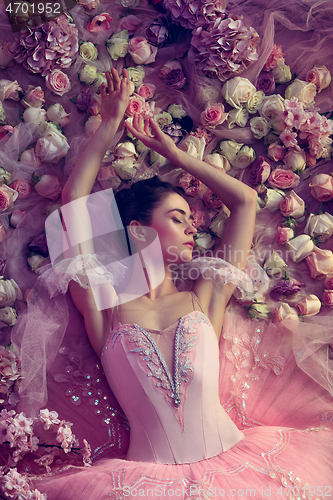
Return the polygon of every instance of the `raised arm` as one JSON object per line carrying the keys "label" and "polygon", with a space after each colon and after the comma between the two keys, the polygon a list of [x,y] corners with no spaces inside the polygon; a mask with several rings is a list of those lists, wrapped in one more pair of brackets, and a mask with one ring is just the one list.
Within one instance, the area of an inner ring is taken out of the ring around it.
{"label": "raised arm", "polygon": [[90,139],[85,149],[73,170],[64,187],[62,194],[62,198],[63,204],[83,196],[89,195],[98,174],[103,158],[113,139],[117,131],[129,101],[129,80],[127,70],[123,69],[122,75],[123,79],[121,80],[116,70],[112,68],[111,72],[106,72],[108,91],[104,82],[101,86],[101,111],[102,121],[99,127],[95,133]]}

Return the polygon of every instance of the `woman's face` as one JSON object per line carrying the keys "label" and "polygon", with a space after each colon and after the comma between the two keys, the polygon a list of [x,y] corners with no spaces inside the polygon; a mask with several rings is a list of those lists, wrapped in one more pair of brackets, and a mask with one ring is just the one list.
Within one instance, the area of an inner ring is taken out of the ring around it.
{"label": "woman's face", "polygon": [[197,232],[193,224],[193,218],[188,204],[183,197],[176,193],[170,193],[153,212],[152,219],[150,226],[156,230],[160,241],[164,262],[168,264],[173,263],[178,264],[191,261],[194,243],[193,236]]}

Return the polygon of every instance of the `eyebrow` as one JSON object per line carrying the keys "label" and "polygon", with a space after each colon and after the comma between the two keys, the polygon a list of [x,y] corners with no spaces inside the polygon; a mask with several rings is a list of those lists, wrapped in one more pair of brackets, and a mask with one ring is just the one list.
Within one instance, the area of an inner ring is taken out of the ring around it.
{"label": "eyebrow", "polygon": [[[179,208],[175,208],[170,210],[166,213],[169,213],[173,211],[177,211],[186,216],[186,212],[182,209]],[[189,219],[194,220],[194,218],[192,214],[190,214]]]}

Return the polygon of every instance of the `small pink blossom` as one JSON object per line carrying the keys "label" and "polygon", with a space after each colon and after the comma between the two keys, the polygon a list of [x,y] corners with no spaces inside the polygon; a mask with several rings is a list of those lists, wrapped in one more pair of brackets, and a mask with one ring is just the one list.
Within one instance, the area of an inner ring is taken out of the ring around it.
{"label": "small pink blossom", "polygon": [[60,424],[60,420],[58,418],[58,413],[54,411],[51,411],[51,412],[47,409],[41,409],[39,415],[39,419],[44,425],[44,429],[47,430],[54,425]]}
{"label": "small pink blossom", "polygon": [[298,146],[297,141],[297,133],[288,128],[287,128],[281,132],[280,136],[279,136],[281,141],[284,143],[285,147],[290,148],[294,147],[296,148]]}
{"label": "small pink blossom", "polygon": [[212,190],[208,189],[204,194],[202,199],[207,208],[211,210],[216,209],[220,209],[223,205],[222,201],[218,198],[218,197]]}
{"label": "small pink blossom", "polygon": [[205,212],[203,210],[199,210],[199,209],[193,206],[190,207],[192,218],[193,216],[193,225],[196,229],[197,228],[202,225],[203,225],[205,216]]}
{"label": "small pink blossom", "polygon": [[65,425],[61,425],[58,430],[57,432],[57,436],[56,440],[58,441],[65,452],[66,453],[70,452],[72,447],[76,440],[74,434],[73,436],[70,426],[73,425],[65,421]]}
{"label": "small pink blossom", "polygon": [[274,44],[272,51],[266,62],[264,67],[264,71],[270,71],[274,69],[278,66],[279,61],[283,61],[284,63],[284,54],[282,51],[282,47],[279,45]]}
{"label": "small pink blossom", "polygon": [[201,181],[190,174],[186,172],[183,172],[180,177],[179,182],[179,186],[183,188],[185,192],[186,195],[190,196],[194,196],[198,193],[202,186],[202,185]]}

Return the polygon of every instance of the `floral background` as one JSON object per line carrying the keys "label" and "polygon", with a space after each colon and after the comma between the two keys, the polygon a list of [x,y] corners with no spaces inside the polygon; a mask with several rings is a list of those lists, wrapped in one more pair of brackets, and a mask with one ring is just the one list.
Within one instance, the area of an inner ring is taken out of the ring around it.
{"label": "floral background", "polygon": [[[18,341],[29,301],[33,303],[35,281],[50,265],[44,227],[46,218],[61,206],[61,191],[82,150],[101,122],[99,89],[107,70],[127,68],[131,82],[131,95],[125,118],[130,121],[135,113],[152,116],[181,149],[253,186],[258,192],[257,224],[247,272],[253,277],[259,272],[254,292],[246,295],[235,291],[235,297],[250,318],[283,324],[294,337],[295,353],[299,365],[322,386],[332,392],[333,350],[332,309],[333,305],[333,186],[332,169],[333,99],[331,80],[333,47],[329,11],[326,24],[305,2],[298,1],[299,16],[282,15],[275,3],[259,16],[248,1],[199,0],[188,2],[177,0],[119,0],[110,3],[97,0],[78,0],[77,4],[62,6],[60,16],[52,4],[19,2],[15,8],[1,3],[0,78],[0,328],[0,386],[2,463],[2,498],[46,498],[36,490],[30,489],[29,480],[23,475],[24,461],[32,456],[38,471],[46,471],[65,463],[90,464],[90,448],[86,440],[78,442],[71,430],[72,424],[46,408],[30,416],[19,411],[20,396],[25,375]],[[110,188],[116,190],[157,173],[163,178],[184,188],[198,228],[194,256],[213,251],[216,240],[222,237],[229,209],[197,179],[180,169],[176,169],[163,158],[126,133],[123,123],[103,161],[93,192]],[[80,360],[72,359],[77,369],[71,376],[81,376]],[[69,394],[74,405],[79,397],[75,391]],[[113,411],[121,418],[119,411],[114,403]]]}

